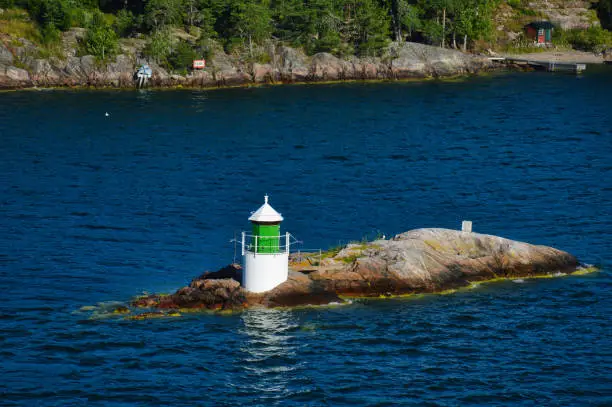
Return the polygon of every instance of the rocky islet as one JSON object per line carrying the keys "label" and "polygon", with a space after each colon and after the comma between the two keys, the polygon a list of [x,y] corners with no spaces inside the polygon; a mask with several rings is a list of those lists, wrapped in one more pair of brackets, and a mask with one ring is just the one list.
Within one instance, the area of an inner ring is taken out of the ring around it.
{"label": "rocky islet", "polygon": [[229,265],[215,272],[205,272],[186,286],[169,295],[148,295],[134,299],[130,305],[133,309],[155,309],[159,313],[167,312],[205,310],[239,310],[250,307],[287,307],[341,303],[345,298],[366,297],[389,297],[408,294],[438,293],[493,279],[526,278],[571,274],[580,268],[578,260],[569,253],[546,246],[538,246],[490,235],[443,229],[432,228],[414,230],[400,234],[391,239],[383,239],[370,242],[349,244],[340,250],[333,250],[318,257],[318,253],[304,253],[292,255],[288,280],[270,291],[259,294],[248,293],[240,287],[241,269],[240,265]]}

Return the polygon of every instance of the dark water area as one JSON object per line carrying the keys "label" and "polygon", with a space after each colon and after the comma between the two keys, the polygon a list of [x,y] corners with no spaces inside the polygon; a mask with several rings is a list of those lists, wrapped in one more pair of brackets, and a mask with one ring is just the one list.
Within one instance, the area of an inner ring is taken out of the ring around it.
{"label": "dark water area", "polygon": [[[0,406],[310,405],[430,405],[434,406],[477,405],[612,405],[612,98],[612,70],[590,68],[583,76],[541,73],[496,75],[448,82],[349,84],[196,91],[31,91],[0,94],[0,294]],[[172,292],[206,269],[215,269],[234,260],[233,236],[249,226],[247,218],[261,203],[265,192],[286,219],[282,226],[303,242],[303,248],[323,248],[384,233],[388,236],[419,227],[459,228],[462,219],[472,219],[475,231],[561,248],[578,256],[582,262],[602,265],[602,271],[590,275],[496,283],[452,294],[388,300],[359,300],[350,305],[290,310],[249,311],[229,316],[195,314],[160,320],[93,319],[80,308],[102,302],[125,301],[142,292]]]}

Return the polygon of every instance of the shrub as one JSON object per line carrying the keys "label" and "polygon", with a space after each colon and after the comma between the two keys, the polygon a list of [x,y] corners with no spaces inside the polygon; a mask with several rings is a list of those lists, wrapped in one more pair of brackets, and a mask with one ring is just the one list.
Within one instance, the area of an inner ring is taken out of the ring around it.
{"label": "shrub", "polygon": [[86,28],[91,24],[93,16],[91,12],[81,8],[71,10],[70,15],[71,25],[74,27],[79,27]]}
{"label": "shrub", "polygon": [[181,0],[150,0],[146,2],[145,13],[145,22],[149,28],[156,31],[170,25],[178,23],[181,21]]}
{"label": "shrub", "polygon": [[172,48],[172,40],[169,31],[166,29],[161,29],[153,32],[150,38],[144,51],[145,55],[151,58],[156,62],[162,65],[167,65],[167,57],[171,54]]}
{"label": "shrub", "polygon": [[113,26],[114,29],[117,34],[122,37],[127,37],[138,29],[137,22],[135,17],[131,11],[124,9],[120,9],[117,13],[115,22]]}
{"label": "shrub", "polygon": [[594,26],[586,30],[576,29],[563,31],[562,29],[555,33],[555,42],[561,45],[567,44],[577,49],[598,53],[600,53],[611,47],[612,47],[612,32],[604,29],[599,26]]}
{"label": "shrub", "polygon": [[197,50],[201,57],[208,61],[214,57],[215,51],[218,47],[214,40],[207,38],[202,38],[199,42]]}
{"label": "shrub", "polygon": [[88,53],[97,57],[98,58],[103,60],[115,53],[118,43],[118,39],[116,34],[106,17],[102,12],[97,10],[93,13],[85,40],[85,48]]}
{"label": "shrub", "polygon": [[0,16],[0,32],[7,34],[11,37],[16,38],[24,38],[35,43],[39,43],[42,42],[40,30],[35,22],[31,20],[27,12],[23,10],[15,9],[7,9]]}
{"label": "shrub", "polygon": [[4,9],[5,13],[7,12],[7,9],[15,8],[22,9],[27,8],[28,4],[28,0],[0,0],[0,9]]}
{"label": "shrub", "polygon": [[434,44],[436,45],[441,43],[443,36],[442,29],[442,25],[437,23],[432,20],[428,20],[423,23],[422,28],[422,33],[425,38],[429,44]]}
{"label": "shrub", "polygon": [[271,62],[272,60],[271,56],[266,52],[260,52],[255,55],[255,62],[256,62],[260,64],[267,64]]}
{"label": "shrub", "polygon": [[179,72],[184,73],[191,67],[194,59],[199,59],[199,57],[196,53],[192,46],[186,42],[180,42],[174,51],[167,58],[169,66],[174,70]]}
{"label": "shrub", "polygon": [[116,50],[118,43],[116,34],[110,26],[104,25],[99,26],[92,26],[88,31],[85,40],[85,46],[87,51],[91,54],[103,60],[112,55],[113,55]]}
{"label": "shrub", "polygon": [[61,32],[53,25],[49,24],[45,25],[41,31],[41,36],[43,44],[47,45],[56,44],[60,42],[61,38]]}
{"label": "shrub", "polygon": [[358,48],[360,56],[380,56],[388,44],[389,41],[385,38],[377,37],[373,37],[375,38],[370,38],[366,41],[361,43]]}
{"label": "shrub", "polygon": [[349,43],[343,42],[341,37],[339,33],[334,31],[329,31],[319,39],[314,41],[312,48],[310,49],[310,53],[323,52],[327,52],[341,58],[354,53],[354,49]]}
{"label": "shrub", "polygon": [[70,16],[71,16],[69,3],[65,0],[30,0],[28,7],[31,14],[41,26],[53,26],[63,31],[64,31],[70,28],[71,24]]}
{"label": "shrub", "polygon": [[48,58],[52,56],[60,58],[64,58],[61,40],[61,32],[55,26],[51,25],[46,25],[41,29],[40,34],[41,38],[41,42],[43,46],[38,48],[38,55],[35,57],[42,58]]}

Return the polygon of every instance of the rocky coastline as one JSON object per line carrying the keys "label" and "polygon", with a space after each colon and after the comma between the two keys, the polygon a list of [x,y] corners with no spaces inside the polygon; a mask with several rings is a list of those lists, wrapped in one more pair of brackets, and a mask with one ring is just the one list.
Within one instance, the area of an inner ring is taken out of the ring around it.
{"label": "rocky coastline", "polygon": [[568,275],[582,270],[578,260],[569,253],[545,246],[538,246],[490,235],[433,228],[408,231],[392,238],[363,243],[350,244],[342,248],[323,253],[319,258],[317,253],[291,254],[288,280],[271,291],[260,294],[249,293],[241,288],[241,266],[229,265],[217,271],[204,273],[170,295],[147,295],[136,298],[127,305],[120,307],[121,312],[129,313],[133,319],[179,315],[184,312],[203,311],[233,311],[256,307],[270,308],[343,303],[348,298],[371,297],[389,297],[406,295],[444,292],[490,280],[560,276]]}
{"label": "rocky coastline", "polygon": [[121,47],[123,52],[104,64],[91,55],[77,56],[77,45],[85,34],[82,30],[73,29],[63,34],[63,57],[39,58],[40,53],[36,45],[24,39],[16,41],[0,37],[0,89],[49,88],[71,88],[80,87],[103,88],[135,88],[134,74],[142,64],[148,64],[154,70],[148,86],[154,88],[186,87],[191,88],[210,88],[259,84],[304,83],[356,80],[391,80],[437,78],[474,74],[501,68],[485,57],[417,43],[392,43],[382,57],[350,57],[342,60],[328,53],[318,53],[312,56],[305,55],[301,50],[281,45],[272,47],[267,52],[269,63],[246,62],[240,58],[217,51],[204,70],[191,72],[183,75],[169,72],[142,56],[143,44],[136,42],[130,46]]}

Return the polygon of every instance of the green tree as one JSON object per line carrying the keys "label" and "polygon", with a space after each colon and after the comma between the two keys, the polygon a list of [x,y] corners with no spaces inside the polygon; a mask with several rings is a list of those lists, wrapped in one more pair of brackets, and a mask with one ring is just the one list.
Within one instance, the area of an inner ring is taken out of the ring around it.
{"label": "green tree", "polygon": [[233,36],[239,38],[248,45],[249,52],[249,56],[253,58],[253,45],[269,38],[272,32],[271,16],[268,7],[264,4],[252,2],[244,3],[240,1],[236,1],[233,6],[230,20],[231,20]]}
{"label": "green tree", "polygon": [[88,29],[85,41],[85,48],[90,54],[102,59],[103,60],[112,55],[116,50],[118,43],[117,35],[111,26],[107,24],[103,14],[99,11],[93,14],[91,25]]}
{"label": "green tree", "polygon": [[206,7],[208,8],[201,8],[196,18],[195,24],[200,28],[200,37],[203,39],[207,39],[216,38],[218,34],[215,30],[215,24],[216,20],[213,13],[213,9]]}
{"label": "green tree", "polygon": [[199,57],[203,58],[208,61],[213,58],[218,48],[218,44],[213,40],[209,38],[201,38],[197,45],[196,49]]}
{"label": "green tree", "polygon": [[90,28],[88,31],[85,42],[87,51],[93,55],[104,60],[107,57],[112,55],[115,51],[117,47],[117,36],[114,30],[109,26],[98,27]]}
{"label": "green tree", "polygon": [[345,50],[343,46],[343,41],[338,32],[329,30],[331,31],[324,32],[323,36],[316,41],[314,51],[319,52],[326,52],[331,53],[335,55],[342,56],[345,54]]}
{"label": "green tree", "polygon": [[356,37],[355,38],[355,44],[360,54],[373,56],[380,54],[381,50],[386,46],[389,40],[390,30],[390,24],[389,11],[375,3],[374,0],[361,0],[355,4],[355,16],[354,20]]}
{"label": "green tree", "polygon": [[75,1],[87,2],[91,3],[90,8],[95,8],[99,7],[101,11],[108,12],[112,12],[123,9],[127,9],[136,15],[140,15],[143,13],[147,0],[77,0]]}
{"label": "green tree", "polygon": [[116,19],[113,26],[115,31],[118,35],[122,37],[126,37],[136,31],[137,27],[136,19],[133,13],[127,9],[123,8],[117,12]]}
{"label": "green tree", "polygon": [[148,0],[148,1],[145,7],[145,21],[149,28],[156,30],[162,29],[165,26],[179,23],[182,19],[182,0]]}
{"label": "green tree", "polygon": [[41,37],[44,44],[48,46],[54,44],[59,44],[61,40],[61,31],[51,24],[43,26],[41,30]]}
{"label": "green tree", "polygon": [[274,30],[273,35],[283,41],[287,41],[296,45],[306,45],[314,38],[315,30],[312,17],[314,13],[310,10],[308,1],[296,0],[277,0],[272,3],[271,8],[272,16],[274,23]]}
{"label": "green tree", "polygon": [[70,14],[70,6],[66,0],[31,0],[28,5],[28,9],[32,15],[41,26],[52,26],[64,31],[71,27]]}
{"label": "green tree", "polygon": [[429,43],[434,44],[442,44],[443,32],[442,25],[438,22],[432,19],[428,19],[423,21],[421,25],[421,32],[426,39]]}
{"label": "green tree", "polygon": [[603,27],[607,29],[612,29],[612,0],[599,0],[599,2],[597,10],[599,18]]}
{"label": "green tree", "polygon": [[450,34],[453,46],[456,47],[456,35],[463,36],[464,47],[466,47],[468,38],[472,40],[490,39],[493,31],[492,16],[499,0],[436,0],[430,1],[420,0],[420,5],[423,9],[424,21],[422,31],[426,38],[432,43],[438,43],[442,46],[446,46]]}
{"label": "green tree", "polygon": [[412,37],[412,33],[417,30],[418,30],[421,25],[421,15],[422,11],[415,5],[408,4],[408,2],[404,0],[398,0],[398,18],[400,26],[400,34],[398,40],[403,40],[401,33],[401,29],[405,29],[408,33],[408,37]]}
{"label": "green tree", "polygon": [[318,50],[322,51],[326,48],[332,49],[335,48],[339,49],[344,39],[341,36],[341,32],[345,23],[338,13],[334,8],[334,3],[324,0],[314,0],[311,4],[311,9],[308,17],[311,25]]}
{"label": "green tree", "polygon": [[199,15],[199,0],[184,0],[185,5],[186,9],[185,14],[185,21],[188,26],[194,26],[197,24]]}
{"label": "green tree", "polygon": [[439,43],[441,47],[445,47],[445,40],[447,33],[446,29],[447,19],[447,13],[453,6],[453,0],[422,0],[420,4],[426,12],[429,21],[424,24],[424,32],[427,38],[433,43]]}
{"label": "green tree", "polygon": [[169,66],[176,71],[180,71],[184,73],[191,67],[194,59],[199,59],[200,57],[189,43],[185,42],[180,42],[175,48],[171,54],[167,58]]}
{"label": "green tree", "polygon": [[392,21],[393,36],[395,41],[404,41],[404,31],[407,31],[409,37],[411,37],[413,32],[419,28],[421,24],[421,18],[420,16],[422,12],[418,6],[414,4],[410,4],[407,0],[391,0],[390,7]]}
{"label": "green tree", "polygon": [[171,37],[168,29],[161,29],[153,32],[150,37],[147,45],[145,49],[145,54],[150,57],[159,64],[167,64],[167,57],[171,54],[173,50]]}
{"label": "green tree", "polygon": [[462,48],[466,52],[468,39],[475,40],[487,40],[491,39],[493,30],[492,16],[495,6],[495,2],[488,0],[456,0],[456,7],[454,11],[453,22],[453,42],[456,34],[464,38]]}
{"label": "green tree", "polygon": [[564,34],[568,41],[574,48],[597,53],[601,53],[607,49],[612,47],[612,32],[604,29],[599,26],[595,26],[586,30],[582,29],[574,29],[566,31]]}

